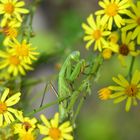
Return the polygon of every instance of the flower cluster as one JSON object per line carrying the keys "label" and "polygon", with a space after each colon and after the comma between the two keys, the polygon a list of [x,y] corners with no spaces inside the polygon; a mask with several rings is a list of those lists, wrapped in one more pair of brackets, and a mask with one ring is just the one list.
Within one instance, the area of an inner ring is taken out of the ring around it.
{"label": "flower cluster", "polygon": [[99,3],[99,7],[100,5],[101,9],[95,12],[95,15],[91,14],[87,19],[87,24],[83,23],[82,26],[85,32],[84,41],[87,41],[86,47],[88,50],[90,46],[94,43],[94,50],[98,50],[101,52],[104,59],[110,59],[112,55],[117,55],[122,65],[122,66],[126,66],[125,59],[128,56],[132,56],[137,57],[140,53],[139,48],[136,46],[140,45],[140,15],[139,11],[140,7],[140,2],[134,3],[132,1],[126,0],[100,0]]}
{"label": "flower cluster", "polygon": [[127,111],[129,111],[131,106],[132,105],[136,106],[138,104],[137,101],[140,100],[140,71],[136,70],[133,75],[131,79],[129,81],[123,76],[119,74],[117,77],[113,77],[113,81],[118,85],[114,85],[110,86],[104,88],[99,91],[100,97],[102,100],[113,99],[114,99],[114,103],[118,103],[123,101],[126,100],[126,104],[125,109]]}
{"label": "flower cluster", "polygon": [[12,125],[14,132],[13,136],[14,135],[18,135],[19,139],[22,140],[36,140],[37,138],[37,131],[39,128],[41,134],[46,136],[42,139],[44,140],[48,139],[53,140],[62,140],[60,139],[69,140],[73,140],[73,135],[72,137],[71,133],[73,130],[73,129],[69,121],[67,121],[63,123],[60,124],[59,121],[59,113],[56,113],[54,117],[50,121],[42,114],[40,117],[44,125],[41,124],[36,118],[24,117],[23,112],[13,108],[11,107],[17,104],[19,102],[21,94],[20,92],[16,93],[11,96],[10,93],[10,91],[7,87],[1,95],[0,102],[0,128],[4,128],[8,126],[10,124]]}
{"label": "flower cluster", "polygon": [[[7,74],[8,75],[16,76],[22,74],[20,75],[24,75],[26,74],[26,70],[32,70],[32,64],[34,60],[38,60],[37,59],[38,52],[36,52],[36,48],[31,46],[33,45],[30,42],[29,44],[28,38],[24,38],[27,36],[25,36],[19,32],[23,24],[23,20],[24,16],[22,15],[30,13],[29,12],[29,10],[28,10],[23,7],[25,4],[25,2],[23,1],[11,0],[0,0],[0,13],[2,20],[1,18],[0,27],[0,32],[2,37],[3,35],[3,44],[2,42],[3,47],[0,51],[0,70],[5,71]],[[21,37],[22,35],[22,40],[20,41],[18,41],[20,35]]]}
{"label": "flower cluster", "polygon": [[[129,112],[131,105],[137,105],[137,100],[139,100],[140,98],[140,71],[136,70],[132,76],[132,73],[134,61],[136,58],[140,53],[140,48],[139,50],[140,42],[140,1],[132,2],[134,1],[126,0],[100,0],[98,3],[101,8],[97,11],[96,10],[95,15],[91,14],[87,19],[87,24],[83,23],[82,26],[85,32],[84,41],[87,41],[86,47],[88,50],[90,46],[94,43],[94,51],[98,49],[98,53],[100,53],[104,59],[109,59],[114,56],[118,56],[117,57],[120,61],[122,67],[130,69],[129,70],[128,75],[124,76],[119,74],[118,77],[113,77],[113,81],[118,85],[112,86],[108,86],[103,88],[98,91],[99,95],[99,98],[102,100],[114,99],[114,103],[118,103],[126,99],[126,105],[125,110]],[[132,60],[130,64],[130,68],[127,67],[126,58],[130,59],[131,58]]]}
{"label": "flower cluster", "polygon": [[[25,75],[27,70],[33,70],[32,65],[34,60],[37,60],[37,57],[39,54],[29,41],[30,35],[25,34],[23,30],[24,30],[23,23],[24,25],[24,15],[29,13],[29,10],[24,8],[26,2],[15,0],[0,0],[0,16],[1,20],[0,25],[0,34],[3,38],[1,44],[3,45],[0,50],[0,69],[1,71],[0,78],[6,79],[6,83],[12,77],[16,79],[16,76],[21,75]],[[14,106],[19,102],[22,93],[18,92],[14,94],[12,89],[6,88],[3,93],[0,94],[0,129],[6,129],[10,126],[13,132],[12,134],[12,138],[9,139],[15,139],[17,138],[21,140],[36,140],[39,130],[41,134],[46,136],[42,139],[44,140],[48,139],[53,140],[73,140],[71,133],[73,129],[69,121],[60,124],[59,113],[55,114],[54,118],[49,121],[43,114],[40,117],[44,125],[40,121],[35,118],[25,117],[23,111],[18,110],[18,106]],[[21,41],[18,40],[21,38]],[[0,139],[2,138],[3,134]]]}

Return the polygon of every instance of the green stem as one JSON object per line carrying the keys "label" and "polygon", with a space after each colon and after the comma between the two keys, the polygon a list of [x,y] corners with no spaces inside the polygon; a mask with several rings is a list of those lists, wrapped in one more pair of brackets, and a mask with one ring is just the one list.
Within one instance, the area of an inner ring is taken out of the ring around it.
{"label": "green stem", "polygon": [[41,111],[52,106],[56,104],[58,104],[63,101],[70,97],[70,96],[67,95],[67,96],[60,98],[53,102],[46,104],[41,107],[40,107],[37,109],[35,109],[31,112],[26,115],[27,116],[32,116]]}
{"label": "green stem", "polygon": [[39,4],[40,4],[41,0],[36,0],[32,2],[31,2],[28,9],[29,9],[30,13],[26,16],[23,26],[24,26],[22,37],[22,41],[24,38],[25,36],[27,41],[29,44],[30,38],[34,36],[32,24],[33,22],[34,15]]}
{"label": "green stem", "polygon": [[78,114],[79,114],[85,99],[85,97],[82,97],[82,98],[79,103],[74,116],[72,122],[72,124],[74,124],[76,119],[77,119]]}
{"label": "green stem", "polygon": [[132,71],[134,66],[135,58],[133,55],[130,63],[130,65],[128,75],[128,76],[131,80],[132,75]]}

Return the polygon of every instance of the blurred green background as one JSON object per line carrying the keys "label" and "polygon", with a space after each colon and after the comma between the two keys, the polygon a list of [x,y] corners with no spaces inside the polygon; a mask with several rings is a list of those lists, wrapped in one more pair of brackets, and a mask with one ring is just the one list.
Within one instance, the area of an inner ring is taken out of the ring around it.
{"label": "blurred green background", "polygon": [[[86,22],[86,18],[90,13],[94,13],[94,11],[100,7],[97,6],[98,0],[44,0],[38,8],[34,20],[33,25],[36,36],[32,39],[32,43],[37,46],[42,56],[39,60],[41,64],[37,66],[31,77],[38,73],[40,77],[40,69],[43,69],[49,73],[51,70],[52,74],[57,74],[59,71],[58,64],[63,63],[67,55],[74,50],[79,50],[84,58],[87,58],[93,55],[93,47],[88,51],[84,48],[85,44],[82,39],[84,33],[81,27],[82,22]],[[140,107],[133,108],[130,112],[126,113],[124,109],[125,103],[113,104],[112,101],[101,101],[98,97],[97,91],[101,88],[108,85],[112,83],[111,77],[116,75],[118,73],[127,74],[127,69],[121,68],[120,64],[116,58],[112,58],[110,61],[106,61],[103,65],[101,69],[101,75],[99,76],[97,81],[93,83],[92,95],[87,98],[77,120],[77,128],[75,134],[76,140],[140,140],[140,120],[139,122],[140,114]],[[128,58],[128,62],[130,61]]]}

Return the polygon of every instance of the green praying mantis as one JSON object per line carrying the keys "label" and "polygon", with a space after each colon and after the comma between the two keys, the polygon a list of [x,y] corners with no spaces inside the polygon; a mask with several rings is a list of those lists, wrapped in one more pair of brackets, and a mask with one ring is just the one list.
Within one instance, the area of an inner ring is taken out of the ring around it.
{"label": "green praying mantis", "polygon": [[[70,83],[74,82],[74,81],[79,75],[83,69],[85,65],[85,60],[80,60],[80,52],[76,51],[75,51],[71,53],[67,58],[62,66],[62,67],[59,74],[58,83],[58,96],[61,97],[68,95],[71,96],[73,91],[72,90],[71,86],[70,88]],[[67,114],[67,110],[68,102],[66,101],[62,101],[64,102],[60,103],[59,107],[61,114],[62,120]],[[74,64],[75,63],[77,64]]]}
{"label": "green praying mantis", "polygon": [[[47,82],[45,86],[41,103],[39,108],[28,114],[29,115],[30,115],[34,114],[43,109],[51,106],[55,104],[59,104],[60,121],[63,121],[67,119],[71,120],[72,123],[75,127],[75,121],[80,111],[85,99],[86,99],[86,96],[91,93],[91,82],[96,79],[99,69],[103,61],[102,57],[99,54],[88,61],[85,60],[80,58],[80,52],[76,51],[74,52],[72,52],[66,59],[63,65],[62,66],[58,76],[58,92],[55,88],[51,82]],[[45,94],[48,89],[48,86],[51,87],[51,88],[56,95],[57,96],[57,100],[55,101],[44,105],[43,102],[44,102]],[[31,83],[27,83],[26,88],[28,84],[35,84],[39,82],[37,81],[32,81]]]}
{"label": "green praying mantis", "polygon": [[[72,119],[70,118],[75,118],[77,117],[73,115],[77,115],[79,110],[79,106],[81,106],[87,94],[91,92],[91,79],[94,77],[96,77],[96,75],[102,62],[102,57],[100,56],[94,59],[89,63],[87,63],[84,59],[80,59],[80,52],[76,51],[74,51],[68,56],[61,68],[58,78],[58,97],[64,97],[68,95],[69,97],[69,99],[65,100],[59,104],[59,108],[61,120],[63,120],[67,118]],[[76,102],[80,97],[81,99],[79,104],[76,108],[77,111],[75,112],[74,113],[74,108],[76,104]],[[77,79],[83,74],[85,77],[79,80]],[[76,82],[76,85],[73,89],[73,84],[74,86]],[[81,93],[83,93],[81,98]]]}

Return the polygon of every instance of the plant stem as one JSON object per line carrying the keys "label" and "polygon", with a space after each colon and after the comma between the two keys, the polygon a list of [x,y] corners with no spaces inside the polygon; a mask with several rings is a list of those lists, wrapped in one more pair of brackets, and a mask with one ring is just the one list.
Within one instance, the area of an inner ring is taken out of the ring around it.
{"label": "plant stem", "polygon": [[132,75],[132,71],[134,66],[135,58],[133,55],[130,63],[130,65],[128,75],[128,76],[131,80]]}
{"label": "plant stem", "polygon": [[55,101],[44,105],[43,106],[38,108],[39,109],[35,109],[31,112],[26,115],[27,116],[32,116],[37,113],[43,110],[52,106],[56,104],[58,104],[63,101],[70,97],[70,96],[67,95],[67,96],[59,98]]}
{"label": "plant stem", "polygon": [[74,124],[76,119],[77,119],[78,114],[79,114],[85,99],[85,97],[82,97],[82,98],[79,103],[74,116],[72,122],[72,124]]}

